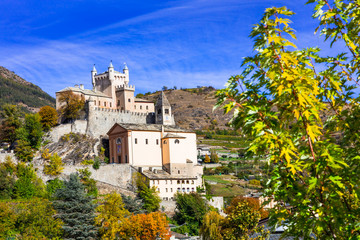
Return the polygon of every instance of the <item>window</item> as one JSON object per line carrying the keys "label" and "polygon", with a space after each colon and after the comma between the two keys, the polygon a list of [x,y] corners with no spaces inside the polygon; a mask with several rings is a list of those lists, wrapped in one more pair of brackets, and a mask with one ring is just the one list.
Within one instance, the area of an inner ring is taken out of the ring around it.
{"label": "window", "polygon": [[173,190],[174,189],[170,188],[170,191],[173,192]]}
{"label": "window", "polygon": [[158,109],[158,114],[161,114],[161,109]]}
{"label": "window", "polygon": [[98,104],[99,103],[98,105],[101,106],[101,102],[99,100]]}
{"label": "window", "polygon": [[160,140],[156,139],[156,145],[159,145],[159,141]]}
{"label": "window", "polygon": [[180,192],[181,189],[179,188],[177,188],[177,192]]}
{"label": "window", "polygon": [[96,101],[94,101],[94,105],[96,106]]}
{"label": "window", "polygon": [[112,103],[110,103],[110,107],[112,107]]}
{"label": "window", "polygon": [[136,105],[135,104],[134,109],[136,109]]}
{"label": "window", "polygon": [[165,114],[169,114],[169,109],[165,109]]}
{"label": "window", "polygon": [[182,188],[182,192],[185,192],[185,188]]}
{"label": "window", "polygon": [[177,184],[180,184],[180,180],[177,180]]}
{"label": "window", "polygon": [[104,106],[106,107],[106,102],[104,102]]}
{"label": "window", "polygon": [[165,184],[167,184],[167,180],[165,180]]}
{"label": "window", "polygon": [[179,144],[180,142],[177,138],[175,141],[175,144]]}
{"label": "window", "polygon": [[121,144],[122,142],[120,137],[116,139],[116,144]]}
{"label": "window", "polygon": [[159,184],[159,180],[157,180],[158,185]]}
{"label": "window", "polygon": [[189,180],[187,180],[186,183],[189,184]]}
{"label": "window", "polygon": [[148,139],[145,139],[145,143],[148,144]]}
{"label": "window", "polygon": [[163,143],[166,144],[167,144],[167,141],[165,139]]}
{"label": "window", "polygon": [[170,180],[170,184],[172,184],[172,180]]}
{"label": "window", "polygon": [[118,163],[121,163],[121,156],[118,156]]}
{"label": "window", "polygon": [[155,180],[153,180],[153,185],[155,185]]}
{"label": "window", "polygon": [[140,109],[141,111],[142,107],[140,104]]}
{"label": "window", "polygon": [[194,184],[194,180],[193,179],[191,184]]}
{"label": "window", "polygon": [[135,144],[137,144],[137,138],[135,138]]}
{"label": "window", "polygon": [[117,101],[117,106],[120,106],[120,100]]}
{"label": "window", "polygon": [[190,192],[190,190],[191,189],[187,188],[187,192]]}
{"label": "window", "polygon": [[129,97],[128,102],[131,102],[131,99]]}
{"label": "window", "polygon": [[191,188],[191,191],[194,192],[194,188]]}
{"label": "window", "polygon": [[178,170],[178,174],[180,174],[180,170]]}
{"label": "window", "polygon": [[128,158],[126,154],[125,157],[125,163],[128,163]]}
{"label": "window", "polygon": [[168,188],[166,188],[166,192],[168,192]]}
{"label": "window", "polygon": [[146,106],[146,110],[148,110],[148,106]]}
{"label": "window", "polygon": [[160,193],[160,188],[158,188],[158,192]]}
{"label": "window", "polygon": [[182,184],[185,184],[185,182],[186,181],[182,180]]}

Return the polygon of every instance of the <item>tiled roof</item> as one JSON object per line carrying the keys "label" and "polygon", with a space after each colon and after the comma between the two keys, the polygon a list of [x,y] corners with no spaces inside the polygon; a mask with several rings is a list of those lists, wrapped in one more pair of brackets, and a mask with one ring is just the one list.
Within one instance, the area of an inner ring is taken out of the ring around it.
{"label": "tiled roof", "polygon": [[175,126],[169,126],[158,124],[132,124],[118,123],[118,125],[128,130],[148,131],[162,131],[162,126],[164,127],[164,131],[167,132],[193,132],[193,131],[185,129]]}
{"label": "tiled roof", "polygon": [[66,87],[66,88],[59,91],[58,92],[58,93],[70,91],[83,93],[85,95],[96,96],[101,97],[103,97],[112,98],[108,96],[101,92],[97,92],[92,90],[86,89],[82,89],[78,87]]}

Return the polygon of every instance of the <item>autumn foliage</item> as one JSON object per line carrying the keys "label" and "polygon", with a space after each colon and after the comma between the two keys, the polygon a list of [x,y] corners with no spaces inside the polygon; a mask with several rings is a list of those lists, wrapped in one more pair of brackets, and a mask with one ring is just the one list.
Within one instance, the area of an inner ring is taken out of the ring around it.
{"label": "autumn foliage", "polygon": [[53,107],[49,106],[43,106],[45,107],[41,107],[39,113],[40,117],[40,121],[44,130],[47,131],[49,130],[57,124],[58,120],[58,116],[57,112]]}
{"label": "autumn foliage", "polygon": [[62,105],[60,111],[61,116],[65,119],[69,119],[73,120],[77,118],[79,116],[80,112],[84,107],[85,103],[85,98],[78,95],[77,95],[70,91],[66,92],[64,92],[60,93],[59,99],[59,103],[60,101]]}
{"label": "autumn foliage", "polygon": [[234,211],[235,207],[241,202],[247,202],[251,208],[259,212],[261,216],[261,219],[267,218],[269,214],[269,212],[262,208],[261,207],[258,199],[255,198],[238,196],[239,197],[234,198],[231,203],[226,209],[225,212],[228,214]]}

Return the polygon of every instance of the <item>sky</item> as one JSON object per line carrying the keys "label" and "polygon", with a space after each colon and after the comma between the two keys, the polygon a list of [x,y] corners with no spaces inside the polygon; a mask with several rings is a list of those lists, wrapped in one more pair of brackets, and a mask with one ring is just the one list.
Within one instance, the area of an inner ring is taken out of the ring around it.
{"label": "sky", "polygon": [[164,86],[181,88],[204,86],[223,87],[229,77],[240,73],[240,65],[243,58],[254,53],[249,35],[254,24],[258,23],[265,9],[272,6],[286,6],[297,14],[291,17],[298,39],[295,43],[301,48],[318,46],[330,53],[327,43],[323,43],[323,36],[313,35],[318,22],[311,17],[314,5],[305,5],[306,1],[260,0],[173,0],[169,1],[157,0],[60,0],[0,0],[0,64],[27,80],[37,85],[52,96],[61,89],[78,84],[84,84],[86,88],[91,89],[91,71],[94,63],[98,73],[106,71],[111,59],[116,71],[122,71],[125,61],[129,69],[130,84],[136,86],[136,94],[159,90]]}

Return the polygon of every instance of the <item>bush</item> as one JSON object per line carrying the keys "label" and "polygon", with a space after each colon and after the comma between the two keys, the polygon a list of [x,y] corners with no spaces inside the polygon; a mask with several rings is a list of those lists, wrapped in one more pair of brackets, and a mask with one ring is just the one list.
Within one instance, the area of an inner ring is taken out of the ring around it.
{"label": "bush", "polygon": [[98,170],[100,167],[100,160],[97,158],[96,158],[93,164],[93,168],[96,170]]}

